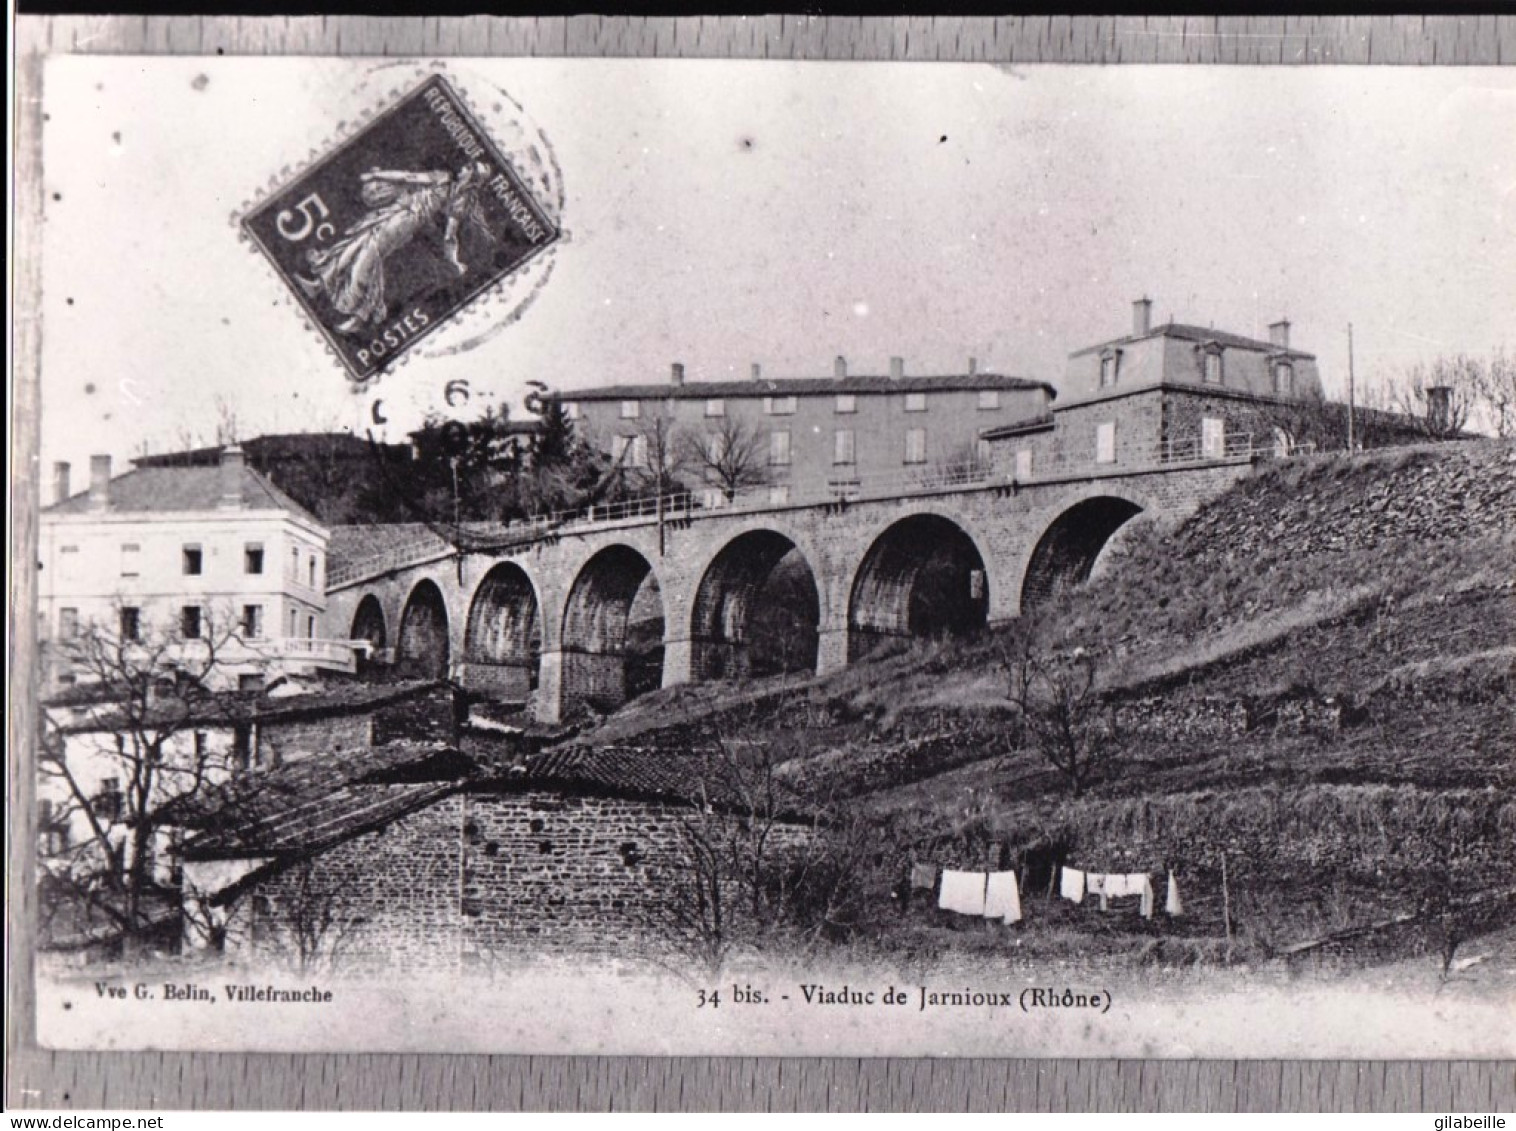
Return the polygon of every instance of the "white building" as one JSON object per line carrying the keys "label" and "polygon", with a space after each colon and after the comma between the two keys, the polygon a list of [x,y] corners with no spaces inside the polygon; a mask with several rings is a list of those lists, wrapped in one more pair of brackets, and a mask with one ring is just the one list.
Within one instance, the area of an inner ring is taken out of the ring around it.
{"label": "white building", "polygon": [[68,464],[54,465],[55,502],[41,512],[39,543],[39,635],[44,647],[46,687],[51,691],[91,678],[68,659],[68,644],[91,627],[122,641],[170,641],[191,660],[216,642],[215,685],[255,687],[274,674],[354,669],[354,648],[345,640],[328,640],[324,624],[328,529],[264,476],[245,465],[241,448],[231,445],[213,466],[141,467],[112,479],[110,456],[93,456],[89,490],[70,495]]}

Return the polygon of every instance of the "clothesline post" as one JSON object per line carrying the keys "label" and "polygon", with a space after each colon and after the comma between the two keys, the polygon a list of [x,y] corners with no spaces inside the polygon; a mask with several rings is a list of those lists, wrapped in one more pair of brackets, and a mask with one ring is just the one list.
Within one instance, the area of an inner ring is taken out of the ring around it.
{"label": "clothesline post", "polygon": [[1223,851],[1221,858],[1224,927],[1226,940],[1226,964],[1230,966],[1232,959],[1232,925],[1231,921],[1227,861],[1226,855]]}

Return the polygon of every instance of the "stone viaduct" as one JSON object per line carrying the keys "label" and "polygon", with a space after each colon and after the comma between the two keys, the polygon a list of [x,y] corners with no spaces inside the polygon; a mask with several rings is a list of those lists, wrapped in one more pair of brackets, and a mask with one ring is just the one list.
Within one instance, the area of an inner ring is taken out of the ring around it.
{"label": "stone viaduct", "polygon": [[1085,579],[1111,536],[1132,518],[1179,520],[1252,470],[1247,456],[1170,466],[1058,474],[1023,482],[993,479],[887,497],[707,509],[566,525],[505,550],[457,550],[439,541],[431,550],[334,573],[327,598],[332,633],[371,640],[385,657],[428,675],[451,675],[471,688],[520,702],[533,697],[538,720],[554,723],[582,702],[604,708],[659,686],[740,675],[749,668],[748,629],[767,603],[783,603],[799,661],[787,666],[826,673],[864,655],[884,639],[967,629],[1008,620],[1053,593]]}

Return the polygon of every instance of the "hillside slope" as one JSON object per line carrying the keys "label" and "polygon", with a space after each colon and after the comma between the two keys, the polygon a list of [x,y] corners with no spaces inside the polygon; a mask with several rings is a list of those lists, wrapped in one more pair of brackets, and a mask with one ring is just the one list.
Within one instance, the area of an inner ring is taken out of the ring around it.
{"label": "hillside slope", "polygon": [[[1036,752],[1016,742],[1004,657],[1018,624],[971,641],[929,644],[817,680],[663,692],[580,739],[655,753],[735,735],[788,779],[866,819],[877,849],[859,871],[853,925],[860,936],[920,949],[974,945],[933,908],[903,911],[892,895],[913,860],[965,868],[1001,861],[1020,870],[1037,908],[1022,942],[1124,948],[1179,934],[1199,954],[1223,945],[1260,956],[1330,932],[1413,916],[1410,928],[1383,933],[1402,953],[1491,925],[1510,910],[1496,898],[1516,884],[1516,445],[1489,442],[1291,461],[1243,482],[1176,529],[1135,530],[1091,583],[1035,626],[1045,646],[1094,656],[1104,703],[1118,720],[1119,754],[1079,798]],[[1131,909],[1102,915],[1044,896],[1057,862],[1109,871],[1177,872],[1188,908],[1182,920],[1140,920]]]}

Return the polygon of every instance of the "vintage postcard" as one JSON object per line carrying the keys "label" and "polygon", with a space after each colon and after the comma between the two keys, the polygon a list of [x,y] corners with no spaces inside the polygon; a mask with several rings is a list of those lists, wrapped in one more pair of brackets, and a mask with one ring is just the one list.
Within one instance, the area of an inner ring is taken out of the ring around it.
{"label": "vintage postcard", "polygon": [[1494,1058],[1516,1056],[1516,303],[1516,75],[1499,68],[1256,68],[658,60],[110,57],[48,57],[41,76],[41,504],[37,553],[40,709],[34,769],[37,1037],[52,1048],[901,1056]]}

